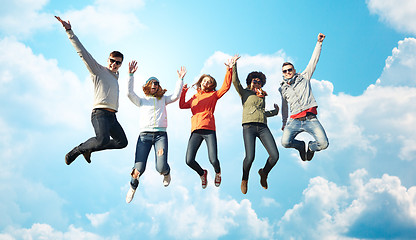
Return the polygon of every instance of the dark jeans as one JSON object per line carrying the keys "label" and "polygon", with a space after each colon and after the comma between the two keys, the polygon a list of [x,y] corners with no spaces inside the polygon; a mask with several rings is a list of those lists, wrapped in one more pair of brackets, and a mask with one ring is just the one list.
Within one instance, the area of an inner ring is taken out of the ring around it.
{"label": "dark jeans", "polygon": [[186,161],[187,165],[197,172],[201,177],[204,173],[204,172],[200,165],[195,161],[196,154],[203,140],[205,140],[207,146],[209,159],[214,168],[215,172],[220,174],[220,164],[217,155],[217,145],[216,132],[212,130],[200,129],[193,131],[190,137],[188,144],[186,155]]}
{"label": "dark jeans", "polygon": [[89,139],[85,142],[81,144],[78,148],[81,153],[99,151],[107,149],[120,149],[126,147],[128,143],[127,138],[123,129],[117,120],[115,113],[102,109],[93,109],[91,116],[91,120],[96,136]]}
{"label": "dark jeans", "polygon": [[249,174],[250,169],[254,160],[255,155],[255,151],[256,137],[259,138],[269,155],[267,160],[263,169],[264,173],[268,174],[278,161],[279,155],[278,149],[274,139],[267,125],[260,123],[247,123],[243,125],[243,136],[245,148],[245,152],[246,156],[243,162],[243,173],[242,180],[248,180]]}

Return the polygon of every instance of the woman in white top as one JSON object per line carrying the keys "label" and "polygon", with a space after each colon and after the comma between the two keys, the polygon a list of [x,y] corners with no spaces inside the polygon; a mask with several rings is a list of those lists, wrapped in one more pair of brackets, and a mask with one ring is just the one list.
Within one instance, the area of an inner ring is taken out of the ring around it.
{"label": "woman in white top", "polygon": [[129,70],[128,97],[133,103],[139,107],[140,119],[140,134],[137,141],[135,157],[135,164],[131,173],[131,177],[130,188],[126,197],[126,202],[131,203],[139,183],[139,178],[145,170],[148,156],[153,145],[155,151],[156,169],[162,176],[164,174],[163,183],[166,188],[169,184],[171,179],[170,172],[170,168],[167,162],[168,141],[166,129],[167,129],[167,118],[166,105],[176,101],[179,98],[183,84],[183,79],[186,73],[186,68],[182,66],[178,73],[179,79],[172,95],[164,95],[167,90],[160,87],[159,80],[155,77],[150,77],[143,87],[144,97],[139,97],[134,91],[134,74],[137,69],[137,62],[133,61],[129,63]]}

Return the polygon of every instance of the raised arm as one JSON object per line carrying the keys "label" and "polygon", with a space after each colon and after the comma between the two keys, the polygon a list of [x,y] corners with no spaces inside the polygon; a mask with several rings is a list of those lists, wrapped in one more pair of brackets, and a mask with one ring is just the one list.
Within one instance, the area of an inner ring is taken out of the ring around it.
{"label": "raised arm", "polygon": [[323,40],[325,39],[325,35],[321,33],[319,33],[317,38],[317,42],[311,58],[306,68],[302,73],[306,79],[310,80],[315,70],[317,64],[319,60],[320,54],[321,53]]}
{"label": "raised arm", "polygon": [[187,92],[189,88],[188,89],[187,84],[183,85],[182,91],[180,95],[179,106],[182,110],[183,109],[191,108],[191,99],[186,102],[185,100],[186,92]]}
{"label": "raised arm", "polygon": [[218,98],[220,98],[230,89],[232,80],[232,71],[233,67],[236,63],[236,61],[240,58],[237,53],[231,59],[227,59],[229,60],[224,64],[227,66],[227,70],[222,87],[216,92]]}
{"label": "raised arm", "polygon": [[98,71],[102,70],[104,67],[99,64],[96,61],[83,46],[75,34],[73,33],[71,25],[69,21],[63,21],[59,16],[55,16],[55,17],[62,25],[65,29],[69,39],[71,43],[83,61],[90,73],[94,74],[94,75],[98,73]]}
{"label": "raised arm", "polygon": [[134,73],[136,72],[137,68],[137,62],[134,60],[129,63],[129,73],[128,92],[128,97],[135,105],[139,107],[140,105],[140,98],[134,91]]}
{"label": "raised arm", "polygon": [[183,79],[185,76],[187,71],[185,67],[182,66],[180,70],[177,70],[179,80],[178,78],[178,80],[174,91],[173,94],[167,97],[166,104],[169,104],[176,101],[180,96],[183,85]]}

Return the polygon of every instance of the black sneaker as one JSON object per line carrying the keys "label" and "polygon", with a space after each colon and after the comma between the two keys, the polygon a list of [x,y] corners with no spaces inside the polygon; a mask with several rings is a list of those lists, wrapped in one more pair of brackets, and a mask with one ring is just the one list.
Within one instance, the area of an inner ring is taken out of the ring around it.
{"label": "black sneaker", "polygon": [[260,183],[263,188],[266,189],[268,188],[267,179],[268,175],[265,173],[264,172],[262,168],[258,170],[258,172],[260,176]]}
{"label": "black sneaker", "polygon": [[299,152],[300,156],[302,160],[302,161],[306,161],[307,160],[306,156],[305,143],[306,142],[302,141],[302,145],[301,149],[297,149]]}
{"label": "black sneaker", "polygon": [[309,145],[310,141],[308,144],[308,149],[306,153],[306,159],[307,161],[311,161],[314,155],[314,151],[313,151],[309,149]]}
{"label": "black sneaker", "polygon": [[78,149],[78,147],[73,148],[70,152],[66,154],[65,158],[65,162],[68,166],[69,165],[81,154]]}

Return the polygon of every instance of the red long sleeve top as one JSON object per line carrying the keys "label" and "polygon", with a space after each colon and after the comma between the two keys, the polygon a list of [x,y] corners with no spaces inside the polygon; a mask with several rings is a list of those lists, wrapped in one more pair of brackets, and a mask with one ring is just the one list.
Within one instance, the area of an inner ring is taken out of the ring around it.
{"label": "red long sleeve top", "polygon": [[191,119],[191,131],[199,129],[216,130],[215,123],[214,113],[216,104],[219,98],[220,98],[230,89],[232,77],[232,68],[227,68],[227,70],[223,84],[219,90],[207,92],[200,90],[195,94],[186,102],[185,99],[187,89],[183,89],[180,97],[179,106],[181,109],[185,109],[190,108],[193,115]]}

